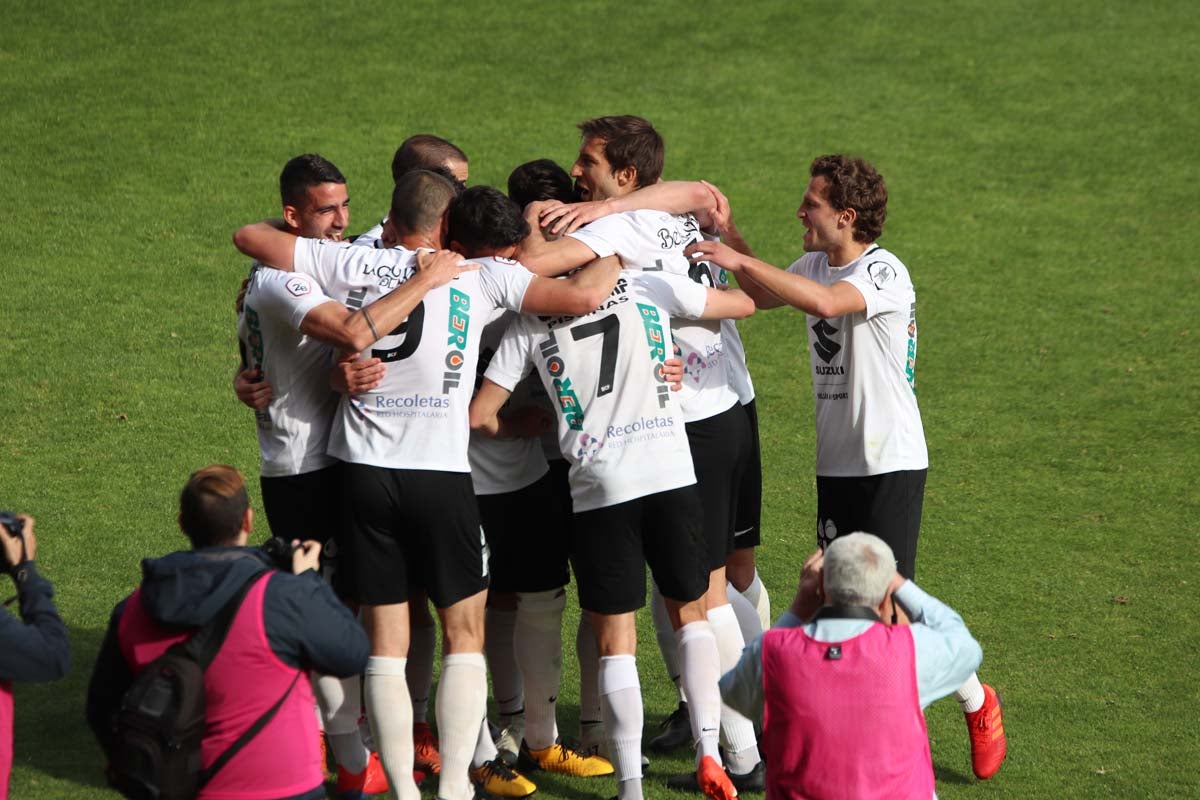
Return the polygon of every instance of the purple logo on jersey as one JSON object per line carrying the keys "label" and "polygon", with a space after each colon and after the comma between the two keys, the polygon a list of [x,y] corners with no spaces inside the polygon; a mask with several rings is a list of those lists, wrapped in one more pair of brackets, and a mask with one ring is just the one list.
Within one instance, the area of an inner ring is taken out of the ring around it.
{"label": "purple logo on jersey", "polygon": [[304,296],[312,292],[311,284],[306,279],[299,277],[293,277],[286,282],[285,286],[292,295],[298,297]]}
{"label": "purple logo on jersey", "polygon": [[577,448],[575,454],[581,463],[588,464],[594,461],[603,446],[603,441],[585,432],[580,435]]}
{"label": "purple logo on jersey", "polygon": [[708,366],[704,358],[698,353],[694,351],[689,353],[684,366],[684,374],[693,381],[697,386],[701,381],[703,372]]}

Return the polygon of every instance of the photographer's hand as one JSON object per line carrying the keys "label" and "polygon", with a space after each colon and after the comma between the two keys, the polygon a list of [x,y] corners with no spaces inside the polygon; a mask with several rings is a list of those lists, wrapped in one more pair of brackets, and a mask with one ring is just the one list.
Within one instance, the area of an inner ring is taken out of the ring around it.
{"label": "photographer's hand", "polygon": [[34,533],[35,519],[27,515],[18,515],[17,519],[22,521],[24,525],[23,537],[14,535],[4,525],[0,525],[0,544],[2,544],[5,564],[10,570],[16,567],[24,561],[34,561],[36,554],[36,539]]}
{"label": "photographer's hand", "polygon": [[319,572],[321,547],[320,543],[314,540],[306,540],[302,542],[293,539],[293,544],[296,548],[293,553],[292,560],[292,573],[298,575],[309,569]]}

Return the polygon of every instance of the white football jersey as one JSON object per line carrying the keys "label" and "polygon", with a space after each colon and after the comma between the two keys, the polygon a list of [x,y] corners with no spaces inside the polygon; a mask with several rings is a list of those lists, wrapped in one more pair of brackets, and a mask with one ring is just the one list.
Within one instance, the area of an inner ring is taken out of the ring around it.
{"label": "white football jersey", "polygon": [[513,389],[531,365],[536,367],[547,393],[556,400],[560,451],[570,464],[569,478],[575,512],[613,506],[632,499],[693,484],[695,479],[682,413],[662,375],[662,362],[671,354],[671,315],[695,317],[703,313],[707,298],[704,287],[674,275],[623,271],[611,295],[597,310],[581,317],[537,317],[524,314],[508,329],[485,375],[503,388]]}
{"label": "white football jersey", "polygon": [[[475,495],[493,495],[518,491],[539,479],[549,470],[540,438],[496,439],[475,431],[471,432],[468,454]],[[498,309],[484,328],[480,343],[477,375],[481,379],[496,351],[505,331],[518,316],[516,312]],[[519,383],[513,391],[505,408],[517,408],[534,404],[529,392],[531,376]]]}
{"label": "white football jersey", "polygon": [[[625,268],[650,272],[661,271],[684,276],[703,286],[720,287],[729,284],[724,270],[703,262],[691,264],[683,254],[685,247],[702,239],[698,221],[691,215],[673,215],[662,211],[636,210],[601,218],[570,235],[589,246],[600,257],[618,254]],[[732,407],[738,398],[731,388],[719,321],[678,321],[673,322],[672,331],[675,342],[680,348],[684,371],[680,401],[686,421],[691,422],[709,418]]]}
{"label": "white football jersey", "polygon": [[[468,472],[469,404],[475,381],[479,342],[484,325],[496,308],[519,309],[533,275],[517,263],[493,259],[475,259],[483,265],[480,270],[462,273],[448,284],[428,292],[406,321],[363,352],[363,358],[379,357],[388,367],[381,385],[369,392],[342,398],[330,437],[329,454],[348,462],[400,469]],[[377,249],[302,237],[296,241],[295,271],[314,276],[329,295],[355,309],[371,303],[405,283],[416,271],[417,252],[403,248]]]}
{"label": "white football jersey", "polygon": [[356,246],[374,248],[379,249],[383,248],[382,240],[383,232],[383,221],[368,230],[357,236],[352,243]]}
{"label": "white football jersey", "polygon": [[914,290],[907,268],[890,252],[874,245],[846,266],[831,267],[824,252],[806,253],[787,270],[828,286],[843,280],[860,290],[866,301],[866,310],[827,320],[806,314],[816,412],[817,452],[816,474],[831,477],[854,477],[928,468],[928,455],[915,391],[915,367],[917,343]]}
{"label": "white football jersey", "polygon": [[311,278],[264,267],[256,263],[252,269],[238,324],[238,333],[248,367],[260,369],[274,392],[269,408],[256,414],[261,455],[261,475],[265,477],[293,476],[320,469],[334,462],[327,452],[330,429],[338,398],[328,385],[328,373],[333,361],[331,347],[299,332],[301,322],[312,309],[331,300]]}

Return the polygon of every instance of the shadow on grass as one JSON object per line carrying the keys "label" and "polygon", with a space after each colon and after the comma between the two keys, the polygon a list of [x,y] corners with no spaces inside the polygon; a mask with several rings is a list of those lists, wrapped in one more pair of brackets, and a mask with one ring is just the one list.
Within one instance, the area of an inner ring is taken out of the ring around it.
{"label": "shadow on grass", "polygon": [[[14,765],[34,770],[54,778],[71,782],[83,787],[107,787],[103,772],[104,758],[86,723],[84,710],[88,683],[95,658],[103,638],[103,631],[77,629],[69,626],[71,649],[71,664],[69,674],[60,682],[35,684],[23,683],[15,686]],[[85,796],[94,796],[97,792],[89,790]]]}
{"label": "shadow on grass", "polygon": [[966,785],[975,782],[973,777],[964,774],[954,769],[939,765],[935,762],[934,767],[935,781],[939,784],[945,783],[950,784]]}

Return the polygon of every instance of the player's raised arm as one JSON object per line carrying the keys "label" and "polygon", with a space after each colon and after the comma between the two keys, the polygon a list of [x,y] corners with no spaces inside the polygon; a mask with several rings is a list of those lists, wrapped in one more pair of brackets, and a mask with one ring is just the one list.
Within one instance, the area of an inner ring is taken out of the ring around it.
{"label": "player's raised arm", "polygon": [[[785,303],[805,312],[826,319],[865,310],[866,301],[861,292],[849,282],[838,281],[828,287],[800,275],[781,269],[755,258],[738,253],[724,243],[704,241],[689,246],[684,253],[691,259],[707,261],[737,274],[740,282],[743,277],[750,279],[744,285],[760,308],[772,308]],[[750,282],[766,292],[755,291]]]}
{"label": "player's raised arm", "polygon": [[664,211],[673,214],[693,213],[700,215],[708,215],[717,203],[707,183],[699,182],[677,181],[664,181],[618,197],[611,197],[604,200],[555,205],[541,211],[538,222],[542,227],[549,227],[553,234],[563,234],[572,233],[587,224],[608,215],[636,210],[649,209]]}
{"label": "player's raised arm", "polygon": [[295,247],[298,237],[291,233],[279,230],[268,221],[243,226],[234,233],[233,244],[239,251],[263,264],[286,271],[293,271]]}
{"label": "player's raised arm", "polygon": [[569,237],[565,237],[554,240],[546,240],[538,224],[536,211],[531,210],[530,233],[518,246],[515,256],[526,268],[538,275],[550,277],[561,275],[586,264],[596,258],[598,254],[580,240]]}
{"label": "player's raised arm", "polygon": [[462,256],[452,251],[442,250],[432,254],[424,254],[417,272],[395,290],[361,309],[352,312],[340,303],[333,301],[316,306],[304,318],[299,329],[304,333],[348,351],[361,351],[373,344],[403,322],[423,299],[428,291],[448,283],[461,273],[478,269],[480,265],[464,261]]}
{"label": "player's raised arm", "polygon": [[[564,314],[572,316],[580,316],[596,309],[611,293],[616,284],[620,271],[620,262],[616,255],[598,259],[569,277],[561,280],[543,277],[534,277],[524,296],[521,309],[523,313],[548,314]],[[580,245],[589,252],[587,245]]]}
{"label": "player's raised arm", "polygon": [[698,318],[703,319],[743,319],[753,314],[756,307],[755,301],[745,292],[737,288],[723,289],[717,289],[706,286],[706,299],[703,314]]}

